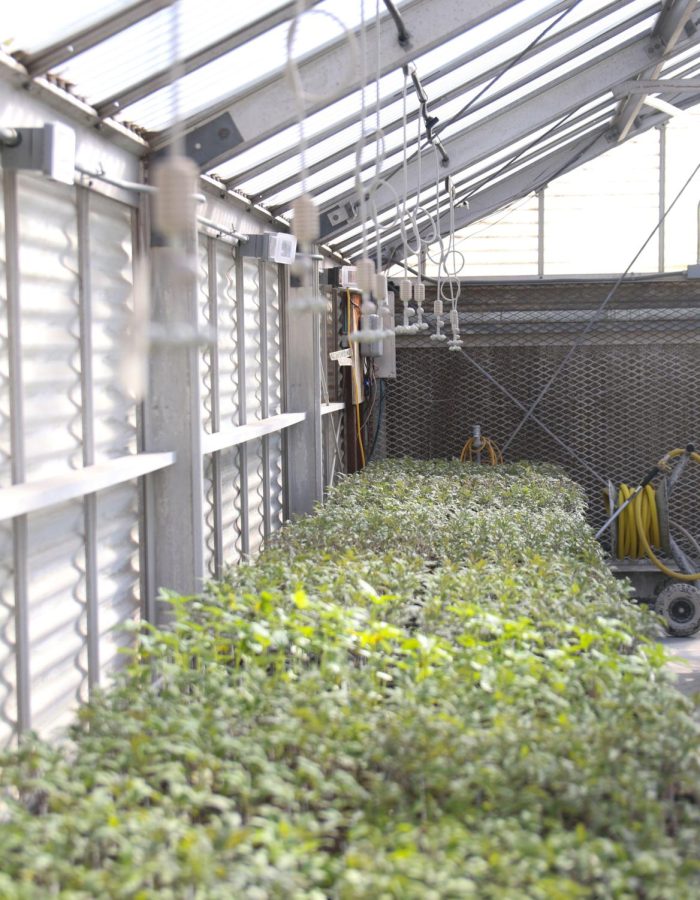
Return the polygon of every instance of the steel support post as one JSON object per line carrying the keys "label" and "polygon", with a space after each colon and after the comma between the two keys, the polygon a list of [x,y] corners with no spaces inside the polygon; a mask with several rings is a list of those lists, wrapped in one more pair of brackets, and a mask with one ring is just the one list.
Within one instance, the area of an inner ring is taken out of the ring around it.
{"label": "steel support post", "polygon": [[[201,590],[204,577],[202,415],[199,363],[200,348],[195,341],[172,341],[167,338],[170,328],[189,329],[193,335],[198,327],[196,278],[183,262],[183,248],[156,246],[151,248],[152,278],[152,318],[163,330],[164,338],[150,348],[150,395],[147,428],[148,451],[176,451],[175,465],[153,474],[153,506],[155,582],[158,588],[172,589],[184,595],[192,595]],[[193,232],[186,248],[187,255],[196,253],[196,236]],[[167,620],[167,606],[156,608],[156,621]]]}
{"label": "steel support post", "polygon": [[286,443],[288,476],[287,483],[288,511],[290,516],[312,512],[315,503],[323,500],[323,466],[321,404],[320,342],[321,328],[319,315],[309,310],[295,309],[295,305],[308,298],[308,290],[318,294],[318,266],[313,264],[313,287],[289,287],[289,308],[286,315],[286,353],[285,382],[286,410],[307,412],[305,421],[288,430]]}
{"label": "steel support post", "polygon": [[[93,355],[92,328],[92,302],[89,215],[89,189],[77,186],[77,217],[79,284],[80,356],[82,443],[83,466],[91,466],[95,463],[94,442]],[[99,614],[97,544],[97,495],[93,493],[85,496],[83,500],[85,555],[86,625],[88,691],[92,694],[99,682],[100,674],[99,645]]]}
{"label": "steel support post", "polygon": [[[19,208],[16,172],[5,170],[3,174],[3,185],[5,228],[6,280],[10,397],[11,472],[13,485],[25,482],[25,459],[20,288],[19,249]],[[19,737],[31,728],[30,666],[29,655],[29,601],[27,555],[28,551],[28,537],[27,516],[23,515],[13,519],[13,552],[15,643],[17,711],[17,733]]]}

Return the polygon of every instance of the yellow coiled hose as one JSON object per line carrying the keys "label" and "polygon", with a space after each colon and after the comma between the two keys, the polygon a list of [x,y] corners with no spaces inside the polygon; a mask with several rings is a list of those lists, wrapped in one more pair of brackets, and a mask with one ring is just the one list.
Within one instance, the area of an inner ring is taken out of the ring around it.
{"label": "yellow coiled hose", "polygon": [[[655,491],[649,484],[618,517],[618,534],[617,545],[619,558],[629,557],[638,558],[645,555],[665,574],[679,581],[692,582],[700,580],[700,572],[689,574],[673,570],[663,563],[653,551],[652,546],[659,547],[661,542]],[[686,453],[686,449],[678,448],[668,452],[658,465],[661,470],[666,470],[669,461]],[[621,483],[618,496],[618,507],[630,497],[634,490],[627,485]],[[693,461],[700,464],[700,454],[694,451],[689,454]]]}
{"label": "yellow coiled hose", "polygon": [[477,453],[483,453],[491,465],[503,464],[503,457],[502,453],[496,444],[487,437],[481,437],[481,446],[477,449],[474,437],[470,437],[463,447],[460,457],[460,462],[471,461],[477,457]]}

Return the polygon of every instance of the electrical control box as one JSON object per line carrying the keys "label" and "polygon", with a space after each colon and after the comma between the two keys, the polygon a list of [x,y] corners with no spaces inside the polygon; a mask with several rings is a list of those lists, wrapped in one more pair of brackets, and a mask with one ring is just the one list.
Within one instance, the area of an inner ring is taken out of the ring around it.
{"label": "electrical control box", "polygon": [[23,170],[39,172],[56,181],[70,185],[74,185],[76,154],[76,135],[74,130],[64,123],[47,123],[41,128],[16,128],[19,138],[18,144],[2,147],[2,164],[5,169]]}
{"label": "electrical control box", "polygon": [[256,258],[285,265],[290,265],[294,262],[297,242],[293,235],[285,233],[265,233],[263,234],[247,235],[247,240],[241,244],[242,256]]}

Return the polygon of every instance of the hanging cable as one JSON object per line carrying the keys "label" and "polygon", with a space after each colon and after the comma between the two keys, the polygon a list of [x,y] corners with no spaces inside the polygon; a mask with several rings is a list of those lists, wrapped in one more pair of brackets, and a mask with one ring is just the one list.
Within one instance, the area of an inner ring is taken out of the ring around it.
{"label": "hanging cable", "polygon": [[[352,374],[355,390],[355,402],[354,400],[357,435],[357,439],[363,468],[366,464],[364,447],[362,437],[362,430],[360,414],[360,405],[362,401],[362,383],[359,375],[358,368],[355,364],[355,352],[353,349],[353,355]],[[351,330],[354,326],[351,293],[349,288],[346,292],[347,304],[347,325],[348,339],[350,336]],[[357,358],[361,363],[361,357],[358,349]]]}
{"label": "hanging cable", "polygon": [[377,445],[378,439],[381,429],[385,398],[385,387],[383,379],[379,379],[379,403],[376,426],[369,454],[367,460],[369,463],[372,459]]}
{"label": "hanging cable", "polygon": [[[325,300],[315,291],[315,274],[313,264],[313,246],[320,236],[320,224],[318,208],[308,189],[308,166],[307,162],[308,142],[305,128],[307,105],[326,98],[326,94],[310,94],[303,86],[299,69],[294,56],[294,45],[297,32],[302,17],[307,10],[307,0],[296,0],[296,11],[287,31],[286,48],[286,76],[294,96],[299,136],[299,147],[301,170],[301,195],[292,202],[293,215],[291,229],[299,244],[301,252],[293,265],[292,270],[303,290],[289,305],[291,309],[321,314],[326,310]],[[350,71],[346,81],[350,81],[356,67],[357,53],[354,35],[336,15],[325,9],[311,9],[310,13],[325,16],[341,27],[349,46]]]}
{"label": "hanging cable", "polygon": [[[553,29],[574,9],[580,4],[583,0],[573,0],[572,4],[542,30],[523,50],[507,61],[503,67],[493,77],[462,109],[440,124],[436,117],[427,132],[432,136],[439,138],[443,131],[468,112],[475,103],[495,84],[532,51],[546,36]],[[444,166],[449,164],[449,157],[443,145],[439,141],[438,148],[443,155]],[[401,162],[385,175],[387,180],[391,179],[401,168]],[[414,152],[410,157],[409,162],[419,156],[424,148],[419,144]],[[427,103],[425,109],[421,105],[421,114],[427,116]],[[421,84],[422,95],[427,98]]]}
{"label": "hanging cable", "polygon": [[405,49],[410,49],[410,35],[406,28],[403,18],[392,0],[384,0],[384,4],[393,19],[397,29],[398,42],[401,47]]}

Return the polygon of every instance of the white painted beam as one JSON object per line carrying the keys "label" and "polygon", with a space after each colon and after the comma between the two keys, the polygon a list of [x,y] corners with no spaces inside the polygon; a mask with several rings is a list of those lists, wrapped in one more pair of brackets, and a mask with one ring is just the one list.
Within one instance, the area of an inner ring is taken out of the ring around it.
{"label": "white painted beam", "polygon": [[34,77],[45,74],[68,60],[159,11],[171,5],[172,0],[141,0],[105,19],[62,39],[55,44],[36,53],[22,58],[30,75]]}
{"label": "white painted beam", "polygon": [[[240,91],[203,113],[189,118],[185,123],[187,149],[203,169],[210,169],[219,162],[279,132],[297,121],[297,104],[292,87],[282,67],[269,78],[255,87]],[[406,0],[400,11],[411,38],[411,47],[400,47],[396,27],[387,13],[381,24],[379,54],[377,48],[376,24],[373,19],[366,27],[366,44],[371,61],[381,58],[381,75],[392,71],[514,5],[516,0],[415,0]],[[307,117],[362,87],[362,69],[358,61],[359,28],[351,45],[344,36],[335,39],[299,63],[299,74],[306,91],[318,97],[308,102],[305,110]],[[166,145],[171,137],[168,131],[153,137],[153,147],[158,149]]]}
{"label": "white painted beam", "polygon": [[[621,81],[628,80],[647,69],[649,60],[649,38],[643,37],[627,43],[615,52],[602,56],[536,92],[516,101],[443,141],[450,163],[442,169],[441,176],[453,175],[530,135],[603,95]],[[357,197],[353,191],[324,206],[321,211],[321,239],[328,242],[358,220]],[[421,190],[433,188],[435,179],[432,147],[428,147],[422,151],[420,166],[422,175]],[[407,176],[409,199],[417,193],[419,164],[416,156],[409,162]],[[395,204],[390,190],[382,190],[378,197],[378,212],[382,213]],[[398,196],[403,195],[403,176],[400,169],[386,178]],[[355,218],[348,220],[343,218],[348,207],[355,209]]]}
{"label": "white painted beam", "polygon": [[279,432],[305,420],[307,415],[306,412],[284,413],[211,434],[202,435],[202,454],[208,454],[240,445],[272,433]]}
{"label": "white painted beam", "polygon": [[[692,33],[697,30],[697,23],[692,22],[692,17],[698,8],[698,0],[666,0],[653,31],[651,43],[649,47],[650,58],[649,62],[653,64],[639,74],[641,79],[648,80],[656,80],[661,73],[669,54],[681,40],[687,27]],[[641,110],[644,100],[644,94],[635,92],[622,102],[615,119],[614,126],[618,135],[618,143],[625,140]]]}
{"label": "white painted beam", "polygon": [[14,485],[0,491],[0,520],[7,520],[101,491],[170,466],[175,462],[175,453],[169,452],[143,453],[115,458],[107,462],[84,467],[45,479]]}
{"label": "white painted beam", "polygon": [[324,416],[344,411],[345,409],[345,402],[332,402],[330,403],[325,403],[321,405],[321,416]]}

